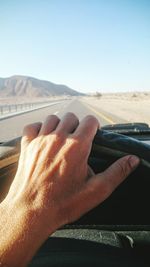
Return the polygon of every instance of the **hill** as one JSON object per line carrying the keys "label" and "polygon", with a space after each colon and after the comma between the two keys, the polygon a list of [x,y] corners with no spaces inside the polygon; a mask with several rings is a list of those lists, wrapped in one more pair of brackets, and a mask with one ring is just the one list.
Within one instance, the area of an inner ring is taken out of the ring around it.
{"label": "hill", "polygon": [[13,97],[17,96],[26,97],[41,97],[65,95],[70,95],[72,96],[83,95],[77,91],[70,88],[65,85],[57,84],[48,81],[36,79],[36,78],[25,76],[16,75],[8,78],[0,78],[0,97]]}

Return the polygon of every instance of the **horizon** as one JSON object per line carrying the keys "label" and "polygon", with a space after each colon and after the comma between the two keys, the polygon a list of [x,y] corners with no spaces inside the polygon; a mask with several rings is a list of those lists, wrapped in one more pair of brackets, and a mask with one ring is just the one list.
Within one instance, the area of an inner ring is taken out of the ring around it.
{"label": "horizon", "polygon": [[0,4],[1,18],[0,28],[1,34],[0,51],[1,55],[0,70],[1,77],[7,78],[15,75],[24,76],[28,76],[58,84],[63,84],[73,89],[83,93],[90,93],[98,91],[103,93],[130,92],[145,92],[150,91],[150,81],[149,77],[150,69],[150,54],[149,50],[150,44],[150,2],[146,0],[140,1],[129,0],[125,1],[110,0],[104,1],[100,0],[86,1],[53,0],[49,1],[44,0],[37,3],[33,0],[24,2],[7,0]]}
{"label": "horizon", "polygon": [[87,95],[85,94],[90,95],[94,94],[93,95],[97,93],[108,94],[117,94],[121,93],[119,94],[134,93],[150,93],[150,90],[130,90],[126,91],[120,90],[122,91],[116,91],[115,89],[111,91],[112,90],[108,91],[103,91],[97,90],[89,92],[83,92],[71,87],[66,84],[58,83],[53,82],[53,81],[42,79],[40,79],[36,77],[18,74],[13,74],[15,75],[12,75],[8,77],[1,77],[0,75],[0,79],[8,79],[14,77],[26,77],[36,79],[41,81],[45,81],[58,85],[63,85],[68,87],[73,90],[78,91],[80,93]]}

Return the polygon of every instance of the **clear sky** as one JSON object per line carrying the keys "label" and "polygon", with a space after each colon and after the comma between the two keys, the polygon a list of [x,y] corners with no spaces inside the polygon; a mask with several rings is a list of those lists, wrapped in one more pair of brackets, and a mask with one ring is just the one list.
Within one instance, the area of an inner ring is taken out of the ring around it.
{"label": "clear sky", "polygon": [[85,92],[99,91],[106,92],[111,91],[150,90],[150,0],[0,0],[0,77],[8,77],[17,74],[32,76],[37,78],[68,85],[72,88]]}

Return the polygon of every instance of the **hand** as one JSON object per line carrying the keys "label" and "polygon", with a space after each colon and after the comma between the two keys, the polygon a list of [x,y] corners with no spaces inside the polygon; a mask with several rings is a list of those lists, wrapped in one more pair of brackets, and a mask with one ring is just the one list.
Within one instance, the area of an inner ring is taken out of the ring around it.
{"label": "hand", "polygon": [[[93,139],[97,131],[99,124],[96,118],[92,116],[85,117],[80,124],[76,116],[71,113],[67,113],[60,122],[60,119],[53,115],[48,116],[44,124],[38,123],[26,126],[24,130],[21,145],[21,153],[17,173],[7,196],[2,205],[3,210],[9,210],[13,220],[13,213],[16,212],[18,217],[21,221],[21,225],[18,226],[16,218],[14,219],[17,226],[17,232],[12,245],[16,248],[16,242],[20,242],[22,250],[19,254],[24,256],[24,262],[27,264],[39,247],[51,233],[64,224],[69,223],[79,218],[85,213],[106,199],[113,191],[128,175],[139,163],[139,159],[134,156],[127,156],[117,161],[104,172],[96,175],[93,174],[87,163],[90,152]],[[21,243],[20,240],[25,230],[26,236]],[[28,247],[29,252],[24,255],[24,254]],[[15,266],[25,266],[20,264]],[[15,233],[15,226],[13,228]]]}

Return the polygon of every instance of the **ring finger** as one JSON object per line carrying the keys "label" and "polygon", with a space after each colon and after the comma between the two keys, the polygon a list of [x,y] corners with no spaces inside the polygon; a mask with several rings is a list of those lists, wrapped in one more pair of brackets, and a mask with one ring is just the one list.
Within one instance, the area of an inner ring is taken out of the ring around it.
{"label": "ring finger", "polygon": [[44,122],[39,133],[39,135],[46,135],[50,133],[55,130],[60,121],[60,119],[55,115],[49,115]]}
{"label": "ring finger", "polygon": [[58,126],[57,127],[56,131],[59,132],[71,133],[76,129],[79,124],[79,121],[75,114],[74,114],[70,112],[69,112],[64,115],[64,116],[61,120]]}

